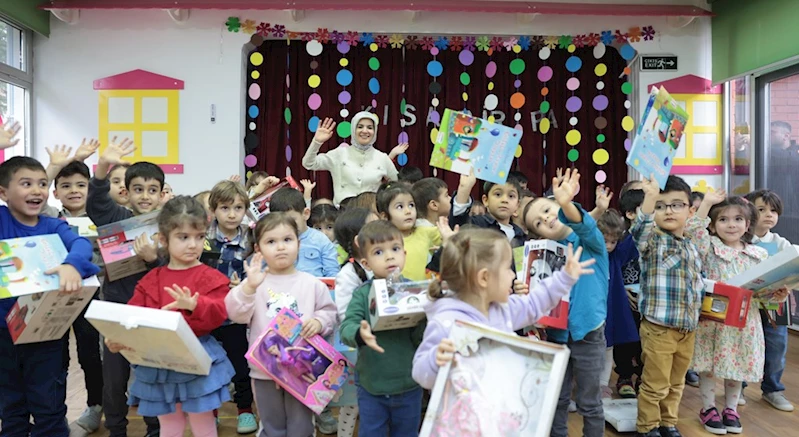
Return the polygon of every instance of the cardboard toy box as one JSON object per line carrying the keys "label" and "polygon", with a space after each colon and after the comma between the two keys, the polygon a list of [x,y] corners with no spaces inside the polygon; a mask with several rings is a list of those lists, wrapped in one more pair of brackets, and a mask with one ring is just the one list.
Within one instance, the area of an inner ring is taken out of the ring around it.
{"label": "cardboard toy box", "polygon": [[752,291],[737,287],[727,284],[705,279],[705,294],[700,315],[700,318],[720,322],[726,325],[741,328],[745,326],[753,294]]}
{"label": "cardboard toy box", "polygon": [[[524,248],[524,280],[532,290],[540,281],[549,277],[555,272],[560,270],[565,264],[567,247],[554,241],[548,240],[532,240],[526,242]],[[537,325],[560,329],[566,329],[568,325],[569,303],[570,293],[567,293],[556,307],[552,309],[548,315],[543,317],[537,321]]]}
{"label": "cardboard toy box", "polygon": [[68,292],[54,291],[30,294],[19,297],[6,316],[6,321],[12,340],[14,344],[22,344],[42,342],[61,339],[86,306],[90,303],[100,284],[96,276],[83,280],[83,288],[76,292]]}
{"label": "cardboard toy box", "polygon": [[0,299],[16,297],[38,293],[53,291],[59,289],[59,275],[47,275],[43,272],[61,265],[66,258],[68,253],[59,236],[54,234],[4,240],[0,241]]}
{"label": "cardboard toy box", "polygon": [[255,199],[251,201],[247,214],[252,220],[256,222],[261,218],[269,213],[270,209],[269,208],[270,201],[273,194],[280,189],[284,187],[289,187],[300,190],[300,186],[291,176],[287,176],[277,185],[269,189],[264,193]]}
{"label": "cardboard toy box", "polygon": [[372,282],[369,299],[370,324],[373,331],[380,331],[414,327],[426,318],[424,307],[429,301],[427,290],[431,281],[403,282],[389,282],[383,279],[377,279]]}
{"label": "cardboard toy box", "polygon": [[208,375],[212,364],[210,357],[180,312],[155,309],[95,300],[88,307],[85,317],[106,339],[123,345],[127,348],[119,352],[132,364],[139,365],[199,375]]}
{"label": "cardboard toy box", "polygon": [[65,219],[75,233],[82,237],[86,237],[94,245],[98,236],[97,226],[87,217],[69,217]]}
{"label": "cardboard toy box", "polygon": [[350,363],[319,335],[306,339],[299,335],[302,325],[301,319],[288,308],[283,308],[254,343],[246,355],[247,359],[270,377],[279,385],[316,414],[320,414],[347,380],[350,372]]}
{"label": "cardboard toy box", "polygon": [[157,219],[159,212],[155,212],[133,217],[125,220],[98,227],[98,237],[97,241],[105,266],[108,279],[114,281],[146,270],[145,262],[134,252],[134,241],[140,234],[146,234],[151,237],[155,236],[158,232]]}
{"label": "cardboard toy box", "polygon": [[419,436],[458,436],[462,435],[543,437],[549,435],[570,353],[569,349],[562,345],[532,340],[485,326],[457,320],[453,325],[449,337],[455,344],[455,359],[439,369]]}

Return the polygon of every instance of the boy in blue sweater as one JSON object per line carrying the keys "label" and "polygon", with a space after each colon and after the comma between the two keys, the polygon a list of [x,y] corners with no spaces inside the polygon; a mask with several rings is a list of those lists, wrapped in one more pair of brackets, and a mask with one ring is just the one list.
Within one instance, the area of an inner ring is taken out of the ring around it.
{"label": "boy in blue sweater", "polygon": [[[5,321],[6,315],[15,302],[13,298],[0,300],[0,394],[0,435],[66,437],[70,434],[66,419],[66,381],[67,371],[63,362],[63,339],[22,345],[14,345]],[[45,273],[58,275],[61,291],[78,291],[82,286],[82,279],[99,273],[99,268],[92,263],[92,245],[88,240],[75,234],[67,223],[61,220],[40,215],[42,207],[47,203],[49,180],[43,166],[37,160],[26,157],[14,157],[0,164],[0,199],[8,205],[0,207],[0,240],[50,234],[58,234],[69,252],[63,264]],[[30,425],[31,416],[35,425]]]}
{"label": "boy in blue sweater", "polygon": [[551,432],[552,437],[566,437],[568,433],[567,424],[569,402],[573,378],[576,384],[576,402],[578,410],[584,421],[583,436],[596,437],[604,435],[605,422],[601,398],[600,376],[605,358],[606,342],[604,328],[606,318],[609,274],[609,261],[604,239],[594,219],[573,200],[579,188],[579,173],[569,168],[562,177],[553,178],[553,190],[554,200],[546,198],[537,198],[527,205],[524,212],[524,222],[529,232],[539,238],[553,240],[565,245],[572,244],[574,248],[583,247],[581,262],[596,258],[595,274],[582,277],[575,285],[571,292],[567,330],[548,330],[548,338],[552,341],[568,345],[571,352]]}

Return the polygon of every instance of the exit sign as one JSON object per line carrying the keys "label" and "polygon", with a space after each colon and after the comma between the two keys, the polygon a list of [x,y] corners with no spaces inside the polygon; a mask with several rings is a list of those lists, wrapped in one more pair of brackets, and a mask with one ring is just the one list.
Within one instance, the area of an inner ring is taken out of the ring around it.
{"label": "exit sign", "polygon": [[674,71],[678,70],[678,56],[641,56],[641,71]]}

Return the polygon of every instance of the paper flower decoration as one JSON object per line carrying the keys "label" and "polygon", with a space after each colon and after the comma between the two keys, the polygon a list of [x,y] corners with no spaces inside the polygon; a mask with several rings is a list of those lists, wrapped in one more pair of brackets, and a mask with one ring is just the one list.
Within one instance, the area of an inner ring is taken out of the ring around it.
{"label": "paper flower decoration", "polygon": [[383,34],[379,35],[375,38],[375,42],[377,43],[380,48],[385,48],[388,46],[389,42],[389,37],[386,35],[381,35]]}
{"label": "paper flower decoration", "polygon": [[415,35],[408,35],[405,41],[405,47],[409,49],[417,49],[419,45],[419,41],[417,36]]}
{"label": "paper flower decoration", "polygon": [[450,50],[455,51],[461,51],[463,47],[463,37],[459,36],[452,36],[450,39]]}
{"label": "paper flower decoration", "polygon": [[477,38],[476,45],[476,46],[479,51],[487,51],[490,47],[490,41],[488,37],[486,36],[481,36]]}
{"label": "paper flower decoration", "polygon": [[600,38],[602,43],[606,45],[611,45],[613,41],[613,36],[612,32],[608,30],[609,31],[602,31],[601,34]]}
{"label": "paper flower decoration", "polygon": [[271,30],[270,25],[269,23],[261,22],[256,28],[256,33],[261,36],[266,38],[269,34]]}
{"label": "paper flower decoration", "polygon": [[585,47],[586,35],[575,35],[572,39],[572,44],[577,48]]}
{"label": "paper flower decoration", "polygon": [[374,42],[374,38],[372,33],[361,33],[361,37],[360,40],[364,46],[368,47],[369,46]]}
{"label": "paper flower decoration", "polygon": [[434,46],[434,42],[432,38],[433,37],[426,36],[422,38],[421,46],[423,50],[430,50]]}
{"label": "paper flower decoration", "polygon": [[241,31],[246,34],[251,34],[255,33],[256,29],[256,22],[252,20],[248,19],[241,24]]}
{"label": "paper flower decoration", "polygon": [[345,37],[345,41],[351,46],[357,46],[359,41],[359,39],[358,32],[352,31],[347,31],[347,33]]}
{"label": "paper flower decoration", "polygon": [[563,35],[559,37],[558,42],[558,47],[561,49],[566,49],[572,42],[572,37],[568,35]]}
{"label": "paper flower decoration", "polygon": [[335,30],[330,33],[330,41],[334,43],[335,44],[337,44],[344,40],[344,34]]}
{"label": "paper flower decoration", "polygon": [[466,36],[464,42],[463,50],[474,51],[475,51],[476,39],[477,41],[476,37],[470,36]]}
{"label": "paper flower decoration", "polygon": [[226,23],[225,24],[230,32],[239,32],[241,25],[240,19],[237,17],[229,17]]}
{"label": "paper flower decoration", "polygon": [[518,45],[520,46],[522,50],[526,51],[530,49],[531,41],[530,37],[528,36],[521,36],[518,41]]}
{"label": "paper flower decoration", "polygon": [[648,41],[650,41],[654,39],[655,31],[652,26],[645,26],[643,29],[643,40]]}
{"label": "paper flower decoration", "polygon": [[276,24],[272,30],[274,36],[280,38],[284,37],[286,34],[286,29],[284,25],[280,25],[278,24],[277,26]]}
{"label": "paper flower decoration", "polygon": [[318,28],[317,33],[317,40],[322,43],[324,44],[329,42],[330,38],[330,34],[327,28]]}
{"label": "paper flower decoration", "polygon": [[441,36],[436,39],[435,44],[435,45],[438,49],[442,51],[447,49],[449,45],[449,41],[447,37]]}
{"label": "paper flower decoration", "polygon": [[298,32],[288,31],[286,33],[286,39],[289,40],[296,39],[302,34]]}
{"label": "paper flower decoration", "polygon": [[502,49],[503,45],[503,41],[502,37],[496,36],[491,39],[490,44],[490,48],[494,50],[495,51],[499,51]]}
{"label": "paper flower decoration", "polygon": [[615,32],[615,39],[617,43],[623,44],[627,42],[627,34],[625,33],[621,33],[621,31],[617,29]]}
{"label": "paper flower decoration", "polygon": [[312,32],[303,32],[301,35],[301,40],[305,42],[306,42],[317,39],[316,38],[316,34]]}
{"label": "paper flower decoration", "polygon": [[556,36],[546,36],[544,40],[544,45],[549,48],[552,49],[556,48],[559,42],[559,38]]}
{"label": "paper flower decoration", "polygon": [[631,42],[639,42],[641,39],[641,28],[639,27],[633,27],[629,29],[628,36],[628,40]]}
{"label": "paper flower decoration", "polygon": [[392,48],[401,48],[404,43],[404,38],[402,35],[398,34],[394,34],[390,36],[389,42]]}
{"label": "paper flower decoration", "polygon": [[531,42],[531,49],[536,50],[538,50],[544,47],[545,43],[545,39],[543,36],[537,35],[532,37]]}
{"label": "paper flower decoration", "polygon": [[518,39],[513,37],[511,37],[506,42],[505,40],[503,44],[507,52],[508,51],[512,51],[513,47],[518,44]]}
{"label": "paper flower decoration", "polygon": [[590,33],[586,38],[585,42],[586,42],[585,46],[589,46],[592,47],[598,45],[600,38],[598,34],[594,33]]}

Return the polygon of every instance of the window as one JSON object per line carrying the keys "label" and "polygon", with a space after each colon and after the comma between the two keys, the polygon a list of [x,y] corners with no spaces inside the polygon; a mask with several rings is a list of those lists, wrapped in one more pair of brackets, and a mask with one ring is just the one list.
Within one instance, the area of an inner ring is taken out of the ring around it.
{"label": "window", "polygon": [[729,121],[727,125],[729,127],[730,151],[731,162],[730,171],[730,183],[727,191],[737,195],[744,195],[752,191],[754,184],[750,177],[750,169],[752,148],[751,125],[752,127],[750,75],[728,82],[726,86],[729,94],[729,99],[727,103],[729,110]]}
{"label": "window", "polygon": [[31,57],[30,41],[32,35],[30,31],[22,30],[0,19],[0,114],[5,122],[19,121],[23,128],[19,135],[20,141],[18,145],[0,152],[0,162],[10,156],[31,155],[31,126],[30,103],[33,84],[33,77],[29,65]]}

